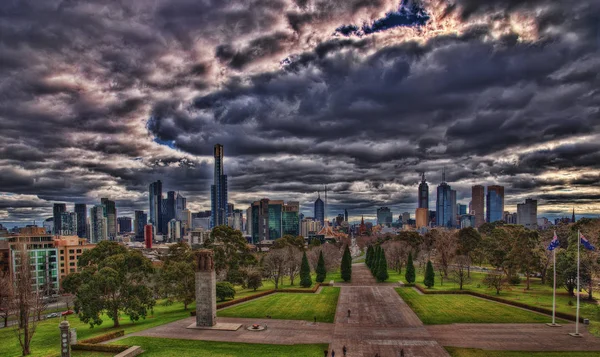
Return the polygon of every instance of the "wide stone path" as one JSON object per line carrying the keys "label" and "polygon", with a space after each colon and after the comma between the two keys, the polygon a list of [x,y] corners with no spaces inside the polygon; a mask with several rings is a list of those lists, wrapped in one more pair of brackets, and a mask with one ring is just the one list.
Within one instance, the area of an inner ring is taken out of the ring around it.
{"label": "wide stone path", "polygon": [[[335,350],[337,356],[342,356],[342,349],[345,344],[348,350],[347,357],[366,356],[373,357],[377,354],[382,357],[398,357],[403,349],[405,356],[448,356],[447,352],[442,348],[430,334],[416,315],[394,290],[395,285],[384,285],[376,283],[369,270],[364,264],[354,264],[351,284],[339,284],[341,291],[336,314],[333,340],[330,346],[330,351]],[[347,316],[347,309],[351,309],[351,316]]]}

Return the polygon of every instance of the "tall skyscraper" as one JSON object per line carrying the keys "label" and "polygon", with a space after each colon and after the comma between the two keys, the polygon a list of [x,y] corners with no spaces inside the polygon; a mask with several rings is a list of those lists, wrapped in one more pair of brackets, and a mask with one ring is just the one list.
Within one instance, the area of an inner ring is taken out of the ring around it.
{"label": "tall skyscraper", "polygon": [[67,236],[76,235],[78,227],[77,224],[77,214],[74,212],[62,212],[61,215],[61,229],[59,233],[61,235]]}
{"label": "tall skyscraper", "polygon": [[211,188],[211,228],[221,225],[227,225],[227,206],[228,200],[227,177],[224,173],[223,158],[224,154],[222,144],[216,144],[214,147],[214,182]]}
{"label": "tall skyscraper", "polygon": [[457,194],[456,190],[451,190],[450,195],[450,202],[452,211],[451,214],[452,223],[452,227],[457,227],[458,225],[458,211],[457,198]]}
{"label": "tall skyscraper", "polygon": [[347,222],[348,222],[348,213],[347,209],[344,209],[344,221]]}
{"label": "tall skyscraper", "polygon": [[526,228],[533,230],[537,230],[538,227],[537,222],[537,200],[530,199],[526,199],[524,203],[517,205],[517,224],[522,225]]}
{"label": "tall skyscraper", "polygon": [[266,198],[259,201],[253,202],[251,206],[251,231],[252,238],[254,243],[266,240],[274,240],[280,238],[285,234],[289,234],[297,236],[300,235],[299,212],[299,202],[289,202],[286,204],[281,200],[270,200]]}
{"label": "tall skyscraper", "polygon": [[88,238],[87,229],[87,208],[86,204],[84,204],[78,203],[80,204],[76,204],[75,203],[74,210],[77,215],[77,235],[81,238]]}
{"label": "tall skyscraper", "polygon": [[102,205],[95,205],[90,210],[90,243],[98,243],[102,241],[107,240],[107,220],[104,214],[105,207]]}
{"label": "tall skyscraper", "polygon": [[171,220],[176,219],[176,192],[174,191],[168,191],[166,200],[163,200],[164,204],[163,217],[164,215],[163,221],[167,225]]}
{"label": "tall skyscraper", "polygon": [[428,185],[425,180],[425,173],[422,173],[422,179],[418,189],[418,208],[423,208],[428,209],[429,207],[428,202],[429,204],[429,196]]}
{"label": "tall skyscraper", "polygon": [[144,227],[146,226],[147,222],[147,214],[143,212],[145,211],[136,210],[134,213],[134,225],[135,237],[136,241],[144,241]]}
{"label": "tall skyscraper", "polygon": [[177,220],[181,220],[183,221],[185,217],[184,216],[183,211],[187,209],[187,199],[178,192],[175,199],[176,201],[175,213],[175,217]]}
{"label": "tall skyscraper", "polygon": [[475,185],[477,186],[472,186],[472,192],[471,211],[468,213],[475,216],[475,227],[479,227],[485,222],[484,205],[485,191],[484,186],[480,185]]}
{"label": "tall skyscraper", "polygon": [[452,190],[450,185],[445,182],[445,172],[443,172],[442,177],[442,182],[437,188],[436,215],[436,222],[437,226],[444,227],[453,227],[454,225],[455,215],[453,218],[453,214],[456,208],[456,202],[452,200]]}
{"label": "tall skyscraper", "polygon": [[107,238],[110,240],[115,240],[117,236],[117,224],[118,226],[117,217],[117,211],[115,201],[110,200],[107,198],[101,198],[101,203],[104,208],[104,216],[106,217],[107,223],[106,222]]}
{"label": "tall skyscraper", "polygon": [[318,197],[314,204],[314,218],[322,223],[320,224],[324,226],[324,219],[325,209],[323,200],[321,200],[320,195],[320,193],[318,193]]}
{"label": "tall skyscraper", "polygon": [[383,225],[389,227],[391,226],[393,219],[393,214],[389,208],[387,207],[381,207],[377,209],[377,224],[379,225]]}
{"label": "tall skyscraper", "polygon": [[117,222],[118,220],[118,232],[121,233],[130,233],[132,230],[132,221],[130,217],[118,217]]}
{"label": "tall skyscraper", "polygon": [[163,234],[163,229],[162,198],[162,183],[159,179],[158,181],[154,182],[149,185],[149,213],[148,220],[150,224],[152,224],[156,234]]}
{"label": "tall skyscraper", "polygon": [[486,221],[490,223],[498,221],[502,221],[503,217],[504,207],[504,187],[502,186],[493,185],[487,187],[486,210]]}
{"label": "tall skyscraper", "polygon": [[54,203],[53,208],[53,234],[57,235],[62,233],[61,232],[61,214],[65,212],[66,212],[66,204],[62,203]]}

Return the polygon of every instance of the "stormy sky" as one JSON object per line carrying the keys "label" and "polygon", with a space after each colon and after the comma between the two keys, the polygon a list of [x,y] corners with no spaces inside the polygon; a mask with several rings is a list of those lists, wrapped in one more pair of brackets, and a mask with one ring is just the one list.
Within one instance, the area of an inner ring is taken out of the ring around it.
{"label": "stormy sky", "polygon": [[230,202],[243,209],[260,197],[300,201],[305,214],[310,216],[317,191],[328,185],[329,217],[348,209],[351,216],[374,217],[376,207],[390,206],[396,216],[405,211],[414,213],[419,173],[424,171],[429,182],[431,208],[444,167],[448,183],[458,191],[459,202],[468,204],[472,184],[505,185],[507,210],[512,211],[526,198],[539,199],[539,216],[566,216],[574,206],[579,215],[600,215],[600,3],[596,0],[425,0],[421,1],[375,0],[135,0],[0,0],[0,222],[24,224],[50,216],[53,202],[97,204],[101,197],[115,198],[120,215],[131,215],[134,209],[148,209],[148,183],[161,178],[165,190],[181,191],[193,212],[209,208],[212,177],[212,147],[219,142],[225,147]]}

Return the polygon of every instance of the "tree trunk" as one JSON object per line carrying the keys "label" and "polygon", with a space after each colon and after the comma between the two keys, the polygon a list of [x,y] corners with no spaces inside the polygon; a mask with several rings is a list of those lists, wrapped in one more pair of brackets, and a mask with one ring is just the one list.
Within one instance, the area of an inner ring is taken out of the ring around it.
{"label": "tree trunk", "polygon": [[185,300],[184,302],[184,311],[187,311],[188,307],[188,304]]}
{"label": "tree trunk", "polygon": [[26,327],[25,325],[24,334],[23,344],[22,348],[23,356],[29,355],[30,353],[30,341],[29,330],[28,321]]}
{"label": "tree trunk", "polygon": [[118,312],[118,309],[114,309],[114,316],[113,320],[114,322],[114,326],[112,327],[120,327]]}
{"label": "tree trunk", "polygon": [[530,288],[530,276],[529,272],[526,272],[526,289],[529,290]]}

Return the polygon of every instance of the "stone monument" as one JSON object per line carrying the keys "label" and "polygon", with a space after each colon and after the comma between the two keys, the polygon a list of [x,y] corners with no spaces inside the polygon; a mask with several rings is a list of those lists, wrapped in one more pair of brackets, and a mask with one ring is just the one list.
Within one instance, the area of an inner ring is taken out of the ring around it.
{"label": "stone monument", "polygon": [[216,325],[216,278],[213,259],[213,251],[204,249],[195,252],[195,277],[196,299],[196,327],[211,327]]}
{"label": "stone monument", "polygon": [[59,325],[60,334],[61,350],[61,357],[70,357],[71,355],[70,337],[69,328],[69,322],[65,320],[66,321],[61,321]]}

